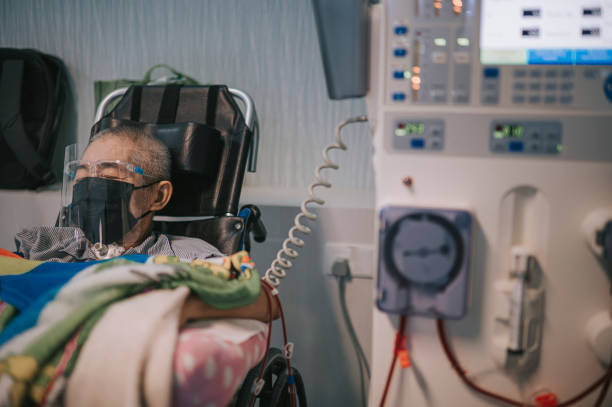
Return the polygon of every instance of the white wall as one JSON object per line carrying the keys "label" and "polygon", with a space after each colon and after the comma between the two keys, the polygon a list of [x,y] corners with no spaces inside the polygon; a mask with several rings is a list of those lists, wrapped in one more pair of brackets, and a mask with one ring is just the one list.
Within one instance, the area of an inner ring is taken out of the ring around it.
{"label": "white wall", "polygon": [[[104,0],[3,0],[0,4],[0,47],[33,48],[58,56],[64,61],[70,73],[75,93],[77,110],[76,128],[79,142],[85,144],[94,119],[93,80],[126,78],[141,79],[148,68],[159,63],[166,63],[204,83],[222,83],[248,92],[254,99],[260,121],[261,138],[258,173],[248,179],[249,186],[286,187],[306,186],[310,181],[313,167],[320,157],[320,151],[331,139],[335,124],[346,117],[365,113],[365,103],[361,100],[335,102],[328,100],[311,3],[305,0]],[[361,143],[351,145],[351,158],[340,158],[345,171],[337,177],[339,185],[346,188],[373,189],[370,147],[365,126],[360,129]]]}

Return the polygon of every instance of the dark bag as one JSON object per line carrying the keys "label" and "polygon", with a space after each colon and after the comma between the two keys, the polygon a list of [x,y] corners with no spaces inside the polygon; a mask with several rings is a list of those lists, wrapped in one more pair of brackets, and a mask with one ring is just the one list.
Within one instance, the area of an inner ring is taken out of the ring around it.
{"label": "dark bag", "polygon": [[66,70],[61,60],[55,57],[43,54],[35,50],[0,48],[0,188],[15,189],[32,189],[55,182],[55,178],[50,168],[50,162],[52,158],[63,111],[67,88]]}
{"label": "dark bag", "polygon": [[[120,88],[127,88],[133,85],[160,85],[174,83],[172,84],[193,85],[199,85],[199,82],[193,78],[178,71],[170,66],[163,64],[157,64],[148,69],[142,79],[126,79],[104,80],[98,80],[94,81],[94,102],[97,109],[104,98],[113,91]],[[107,112],[112,110],[118,102],[117,100],[110,103],[105,109]],[[172,74],[154,78],[154,70],[157,75],[161,71],[166,71]]]}

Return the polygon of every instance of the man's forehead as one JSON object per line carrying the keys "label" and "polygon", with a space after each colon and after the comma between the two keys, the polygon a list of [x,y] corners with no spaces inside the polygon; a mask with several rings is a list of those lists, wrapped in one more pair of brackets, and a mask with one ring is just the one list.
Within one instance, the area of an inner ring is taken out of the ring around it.
{"label": "man's forehead", "polygon": [[116,138],[111,137],[98,140],[94,140],[86,149],[82,158],[85,161],[112,160],[129,161],[132,154],[133,144]]}

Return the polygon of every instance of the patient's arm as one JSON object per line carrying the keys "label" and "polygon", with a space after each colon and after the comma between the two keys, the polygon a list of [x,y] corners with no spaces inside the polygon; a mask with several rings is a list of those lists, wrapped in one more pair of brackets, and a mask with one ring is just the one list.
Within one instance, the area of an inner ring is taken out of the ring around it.
{"label": "patient's arm", "polygon": [[[262,289],[256,301],[248,305],[237,308],[224,310],[216,309],[205,303],[195,296],[191,295],[184,304],[181,314],[180,325],[182,325],[189,320],[213,318],[244,318],[255,319],[264,322],[268,322],[268,306],[265,292]],[[275,299],[271,297],[272,315],[273,319],[279,318],[279,310]]]}

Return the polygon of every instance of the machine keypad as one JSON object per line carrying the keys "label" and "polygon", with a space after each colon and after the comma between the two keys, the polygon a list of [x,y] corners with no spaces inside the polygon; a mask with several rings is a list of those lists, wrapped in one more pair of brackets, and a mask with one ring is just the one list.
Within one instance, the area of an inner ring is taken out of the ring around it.
{"label": "machine keypad", "polygon": [[411,150],[416,151],[421,150],[440,151],[444,149],[444,121],[436,119],[419,119],[401,120],[395,120],[393,128],[393,140],[392,144],[394,148],[401,150]]}
{"label": "machine keypad", "polygon": [[531,104],[536,104],[540,103],[541,99],[542,98],[538,95],[533,95],[529,97],[528,102]]}
{"label": "machine keypad", "polygon": [[521,91],[526,89],[526,87],[527,87],[525,82],[515,82],[513,85],[513,89],[516,91]]}
{"label": "machine keypad", "polygon": [[545,95],[544,102],[546,104],[555,104],[557,103],[557,99],[555,95],[547,95],[546,97]]}
{"label": "machine keypad", "polygon": [[523,154],[532,154],[559,155],[562,151],[562,128],[560,122],[509,122],[495,121],[491,124],[490,141],[490,150],[492,153]]}
{"label": "machine keypad", "polygon": [[564,105],[572,104],[574,100],[573,96],[573,92],[575,88],[573,80],[573,72],[566,69],[546,69],[538,68],[529,70],[522,68],[515,68],[512,74],[513,78],[512,87],[513,93],[511,99],[512,104],[523,104],[527,101],[529,104]]}

